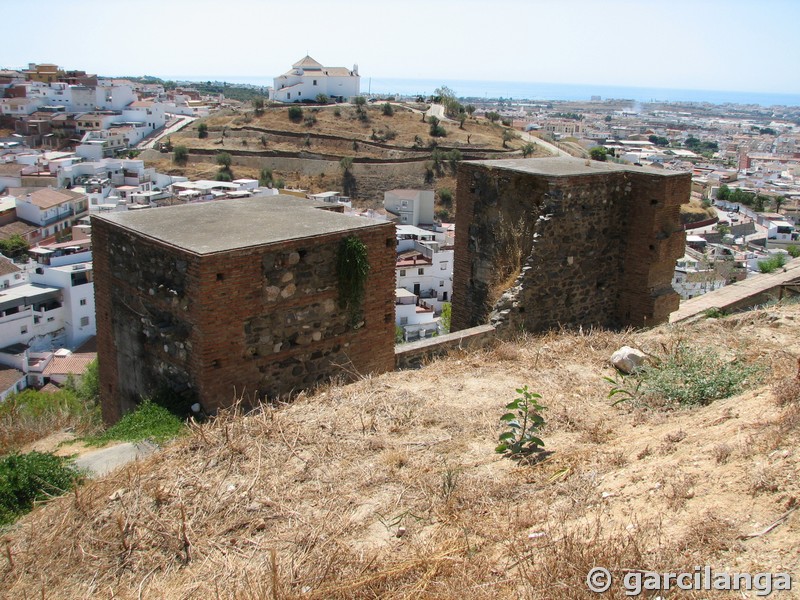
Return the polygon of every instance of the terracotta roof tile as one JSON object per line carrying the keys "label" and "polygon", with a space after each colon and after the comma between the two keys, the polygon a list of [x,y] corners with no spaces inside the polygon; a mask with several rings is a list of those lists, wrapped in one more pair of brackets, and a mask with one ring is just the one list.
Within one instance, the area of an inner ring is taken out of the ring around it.
{"label": "terracotta roof tile", "polygon": [[8,390],[13,386],[21,379],[25,376],[23,372],[11,367],[3,365],[0,365],[0,392],[4,392]]}
{"label": "terracotta roof tile", "polygon": [[[64,190],[49,188],[42,188],[30,194],[30,202],[41,209],[46,209],[54,207],[75,199],[81,198],[84,195],[68,190]],[[28,199],[27,195],[22,197],[17,197],[21,200]]]}
{"label": "terracotta roof tile", "polygon": [[89,363],[96,359],[96,353],[73,353],[66,357],[54,356],[52,360],[43,371],[44,377],[51,377],[55,375],[66,375],[71,373],[78,376],[84,373]]}
{"label": "terracotta roof tile", "polygon": [[4,256],[0,256],[0,276],[5,275],[21,272],[20,268],[16,266],[13,262]]}

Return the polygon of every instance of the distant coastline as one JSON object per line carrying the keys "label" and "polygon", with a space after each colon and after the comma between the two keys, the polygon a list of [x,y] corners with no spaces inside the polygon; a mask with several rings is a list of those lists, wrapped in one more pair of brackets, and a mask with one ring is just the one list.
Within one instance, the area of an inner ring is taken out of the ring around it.
{"label": "distant coastline", "polygon": [[[570,84],[461,80],[444,79],[440,80],[384,78],[362,76],[361,87],[363,93],[414,95],[430,95],[438,87],[444,85],[452,89],[458,97],[470,97],[489,100],[499,98],[519,100],[545,101],[549,100],[588,101],[594,96],[599,96],[602,100],[613,99],[625,99],[640,102],[691,102],[719,104],[759,105],[767,107],[775,105],[790,106],[800,106],[800,94],[676,89],[586,84]],[[235,84],[247,84],[266,87],[272,85],[273,79],[269,77],[247,76],[197,76],[176,75],[162,78],[185,81],[223,81]]]}

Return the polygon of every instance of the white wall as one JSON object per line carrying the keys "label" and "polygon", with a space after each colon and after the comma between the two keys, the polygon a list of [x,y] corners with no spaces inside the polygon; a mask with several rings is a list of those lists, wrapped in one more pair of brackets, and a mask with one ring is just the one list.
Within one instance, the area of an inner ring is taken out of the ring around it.
{"label": "white wall", "polygon": [[[62,289],[65,335],[65,341],[63,345],[69,348],[74,348],[79,346],[90,337],[96,334],[95,305],[91,262],[84,262],[75,264],[55,267],[42,267],[42,273],[35,273],[31,275],[32,282],[54,287],[58,287]],[[85,273],[90,280],[87,282],[79,282],[73,283],[73,275],[79,276]]]}

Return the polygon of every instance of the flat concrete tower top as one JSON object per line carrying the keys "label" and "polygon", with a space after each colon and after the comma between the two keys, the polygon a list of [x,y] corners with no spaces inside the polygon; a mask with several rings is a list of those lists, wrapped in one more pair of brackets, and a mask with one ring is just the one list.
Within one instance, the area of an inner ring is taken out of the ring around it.
{"label": "flat concrete tower top", "polygon": [[331,205],[285,195],[263,197],[220,200],[204,203],[95,215],[91,218],[113,223],[164,243],[198,254],[207,254],[275,243],[287,240],[314,237],[327,234],[372,227],[386,222],[367,218],[350,216],[327,210]]}
{"label": "flat concrete tower top", "polygon": [[678,171],[666,171],[658,169],[589,160],[569,157],[549,157],[547,158],[509,159],[474,161],[464,161],[468,164],[476,164],[491,168],[503,169],[549,177],[567,177],[583,175],[595,175],[600,173],[628,171],[632,172],[663,176],[679,176],[685,174]]}

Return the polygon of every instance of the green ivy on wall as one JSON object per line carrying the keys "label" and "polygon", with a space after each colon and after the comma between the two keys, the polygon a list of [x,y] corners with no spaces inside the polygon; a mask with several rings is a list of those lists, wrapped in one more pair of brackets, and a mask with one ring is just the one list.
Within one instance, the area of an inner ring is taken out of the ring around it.
{"label": "green ivy on wall", "polygon": [[365,284],[370,269],[366,245],[357,236],[348,236],[340,242],[337,258],[337,270],[339,301],[340,308],[347,309],[351,326],[358,324],[365,293]]}

